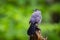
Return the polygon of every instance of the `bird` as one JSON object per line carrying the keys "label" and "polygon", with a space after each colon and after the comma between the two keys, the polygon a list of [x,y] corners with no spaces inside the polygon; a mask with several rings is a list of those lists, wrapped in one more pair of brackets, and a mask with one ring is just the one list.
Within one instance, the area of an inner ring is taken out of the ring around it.
{"label": "bird", "polygon": [[[41,23],[41,20],[42,20],[41,11],[37,9],[34,10],[30,19],[29,24],[30,24],[30,26],[29,29],[28,29],[27,34],[30,36],[33,35],[36,32],[36,30],[40,30],[37,25],[39,25]],[[38,24],[36,25],[36,24]]]}
{"label": "bird", "polygon": [[31,24],[40,24],[42,19],[41,11],[37,9],[36,8],[33,12],[29,22]]}

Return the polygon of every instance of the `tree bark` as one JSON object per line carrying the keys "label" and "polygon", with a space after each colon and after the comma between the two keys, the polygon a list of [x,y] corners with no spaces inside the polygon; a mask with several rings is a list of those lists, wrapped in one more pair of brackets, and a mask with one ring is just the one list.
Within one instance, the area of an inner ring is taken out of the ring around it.
{"label": "tree bark", "polygon": [[43,37],[40,30],[36,30],[35,35],[34,33],[31,37],[30,35],[30,40],[47,40],[47,38],[43,38]]}

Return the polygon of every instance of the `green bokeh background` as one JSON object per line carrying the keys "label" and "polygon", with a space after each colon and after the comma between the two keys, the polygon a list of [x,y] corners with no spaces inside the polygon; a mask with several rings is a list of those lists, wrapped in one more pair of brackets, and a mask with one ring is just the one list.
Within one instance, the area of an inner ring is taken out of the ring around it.
{"label": "green bokeh background", "polygon": [[[39,26],[42,32],[42,35],[45,36],[45,34],[48,38],[48,40],[60,40],[60,0],[0,0],[0,40],[28,40],[29,38],[28,34],[27,36],[27,31],[29,27],[29,21],[31,16],[34,9],[36,8],[40,10],[41,10],[42,14],[42,22]],[[56,15],[55,16],[55,14],[56,14]],[[55,20],[56,20],[56,21],[55,22]]]}

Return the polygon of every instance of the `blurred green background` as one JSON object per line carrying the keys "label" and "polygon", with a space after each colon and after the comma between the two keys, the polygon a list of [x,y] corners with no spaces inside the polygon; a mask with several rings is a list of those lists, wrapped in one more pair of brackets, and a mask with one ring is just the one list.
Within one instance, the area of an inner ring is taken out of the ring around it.
{"label": "blurred green background", "polygon": [[27,31],[29,27],[29,21],[31,16],[34,9],[36,8],[40,10],[41,10],[42,14],[42,23],[38,26],[41,28],[42,34],[44,37],[46,35],[48,38],[48,40],[60,40],[60,0],[0,0],[0,40],[28,40],[29,38],[27,34]]}

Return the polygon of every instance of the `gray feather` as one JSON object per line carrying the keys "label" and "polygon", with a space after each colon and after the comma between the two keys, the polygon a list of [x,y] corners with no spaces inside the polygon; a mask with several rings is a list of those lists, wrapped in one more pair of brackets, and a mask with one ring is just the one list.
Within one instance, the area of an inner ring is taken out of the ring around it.
{"label": "gray feather", "polygon": [[41,11],[37,10],[35,10],[32,15],[30,21],[30,23],[34,23],[37,22],[37,24],[41,23],[42,18],[41,13]]}

